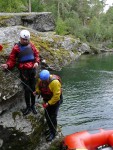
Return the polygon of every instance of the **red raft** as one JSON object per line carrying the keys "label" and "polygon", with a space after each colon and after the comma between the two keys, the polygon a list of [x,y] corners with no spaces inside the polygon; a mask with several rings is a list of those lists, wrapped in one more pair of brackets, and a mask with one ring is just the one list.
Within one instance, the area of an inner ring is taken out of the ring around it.
{"label": "red raft", "polygon": [[71,134],[64,137],[62,144],[63,146],[62,145],[62,150],[113,150],[113,130],[109,130],[99,129],[100,130],[96,130],[92,132],[93,131],[84,131]]}

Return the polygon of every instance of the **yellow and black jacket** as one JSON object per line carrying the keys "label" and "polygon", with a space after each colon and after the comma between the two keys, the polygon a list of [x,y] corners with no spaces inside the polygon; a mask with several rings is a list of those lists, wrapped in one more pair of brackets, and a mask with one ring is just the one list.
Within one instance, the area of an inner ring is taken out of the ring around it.
{"label": "yellow and black jacket", "polygon": [[53,105],[57,103],[60,99],[62,92],[61,83],[56,77],[56,75],[50,75],[50,79],[49,80],[45,82],[44,80],[44,82],[39,79],[38,80],[36,86],[36,93],[41,95],[42,96],[44,101],[47,102],[48,102],[49,105]]}

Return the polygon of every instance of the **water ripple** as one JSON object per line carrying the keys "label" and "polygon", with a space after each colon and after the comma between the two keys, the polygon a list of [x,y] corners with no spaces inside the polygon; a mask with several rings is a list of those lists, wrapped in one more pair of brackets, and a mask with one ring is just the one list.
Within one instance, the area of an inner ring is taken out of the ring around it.
{"label": "water ripple", "polygon": [[102,57],[94,56],[88,57],[83,59],[76,63],[71,64],[69,68],[64,68],[61,73],[63,80],[63,88],[64,102],[61,107],[60,110],[58,118],[59,124],[61,124],[64,135],[83,130],[92,130],[100,128],[108,128],[112,127],[113,123],[113,70],[113,55],[103,55]]}

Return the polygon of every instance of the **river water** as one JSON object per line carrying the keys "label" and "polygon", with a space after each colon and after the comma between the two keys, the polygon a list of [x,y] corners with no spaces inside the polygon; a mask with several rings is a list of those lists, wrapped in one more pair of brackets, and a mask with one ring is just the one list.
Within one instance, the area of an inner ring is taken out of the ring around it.
{"label": "river water", "polygon": [[58,73],[61,75],[63,83],[63,89],[64,101],[60,109],[58,117],[58,122],[62,127],[62,133],[65,135],[80,131],[87,130],[94,130],[100,128],[109,129],[113,128],[113,52],[112,54],[104,53],[105,54],[95,55],[89,55],[81,56],[77,61],[72,63],[64,68]]}

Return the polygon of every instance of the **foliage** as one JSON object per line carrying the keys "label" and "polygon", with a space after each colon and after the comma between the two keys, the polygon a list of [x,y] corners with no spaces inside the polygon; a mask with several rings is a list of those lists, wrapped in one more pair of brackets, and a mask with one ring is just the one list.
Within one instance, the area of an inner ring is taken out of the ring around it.
{"label": "foliage", "polygon": [[6,1],[0,0],[0,5],[1,3],[0,8],[1,12],[22,12],[27,11],[26,3],[22,0],[8,0]]}
{"label": "foliage", "polygon": [[44,7],[42,2],[40,1],[42,0],[32,0],[31,3],[31,8],[32,12],[40,12],[44,10]]}
{"label": "foliage", "polygon": [[64,35],[67,34],[67,30],[66,32],[67,28],[65,23],[60,17],[57,19],[57,23],[55,24],[57,24],[56,29],[56,33],[60,35]]}

